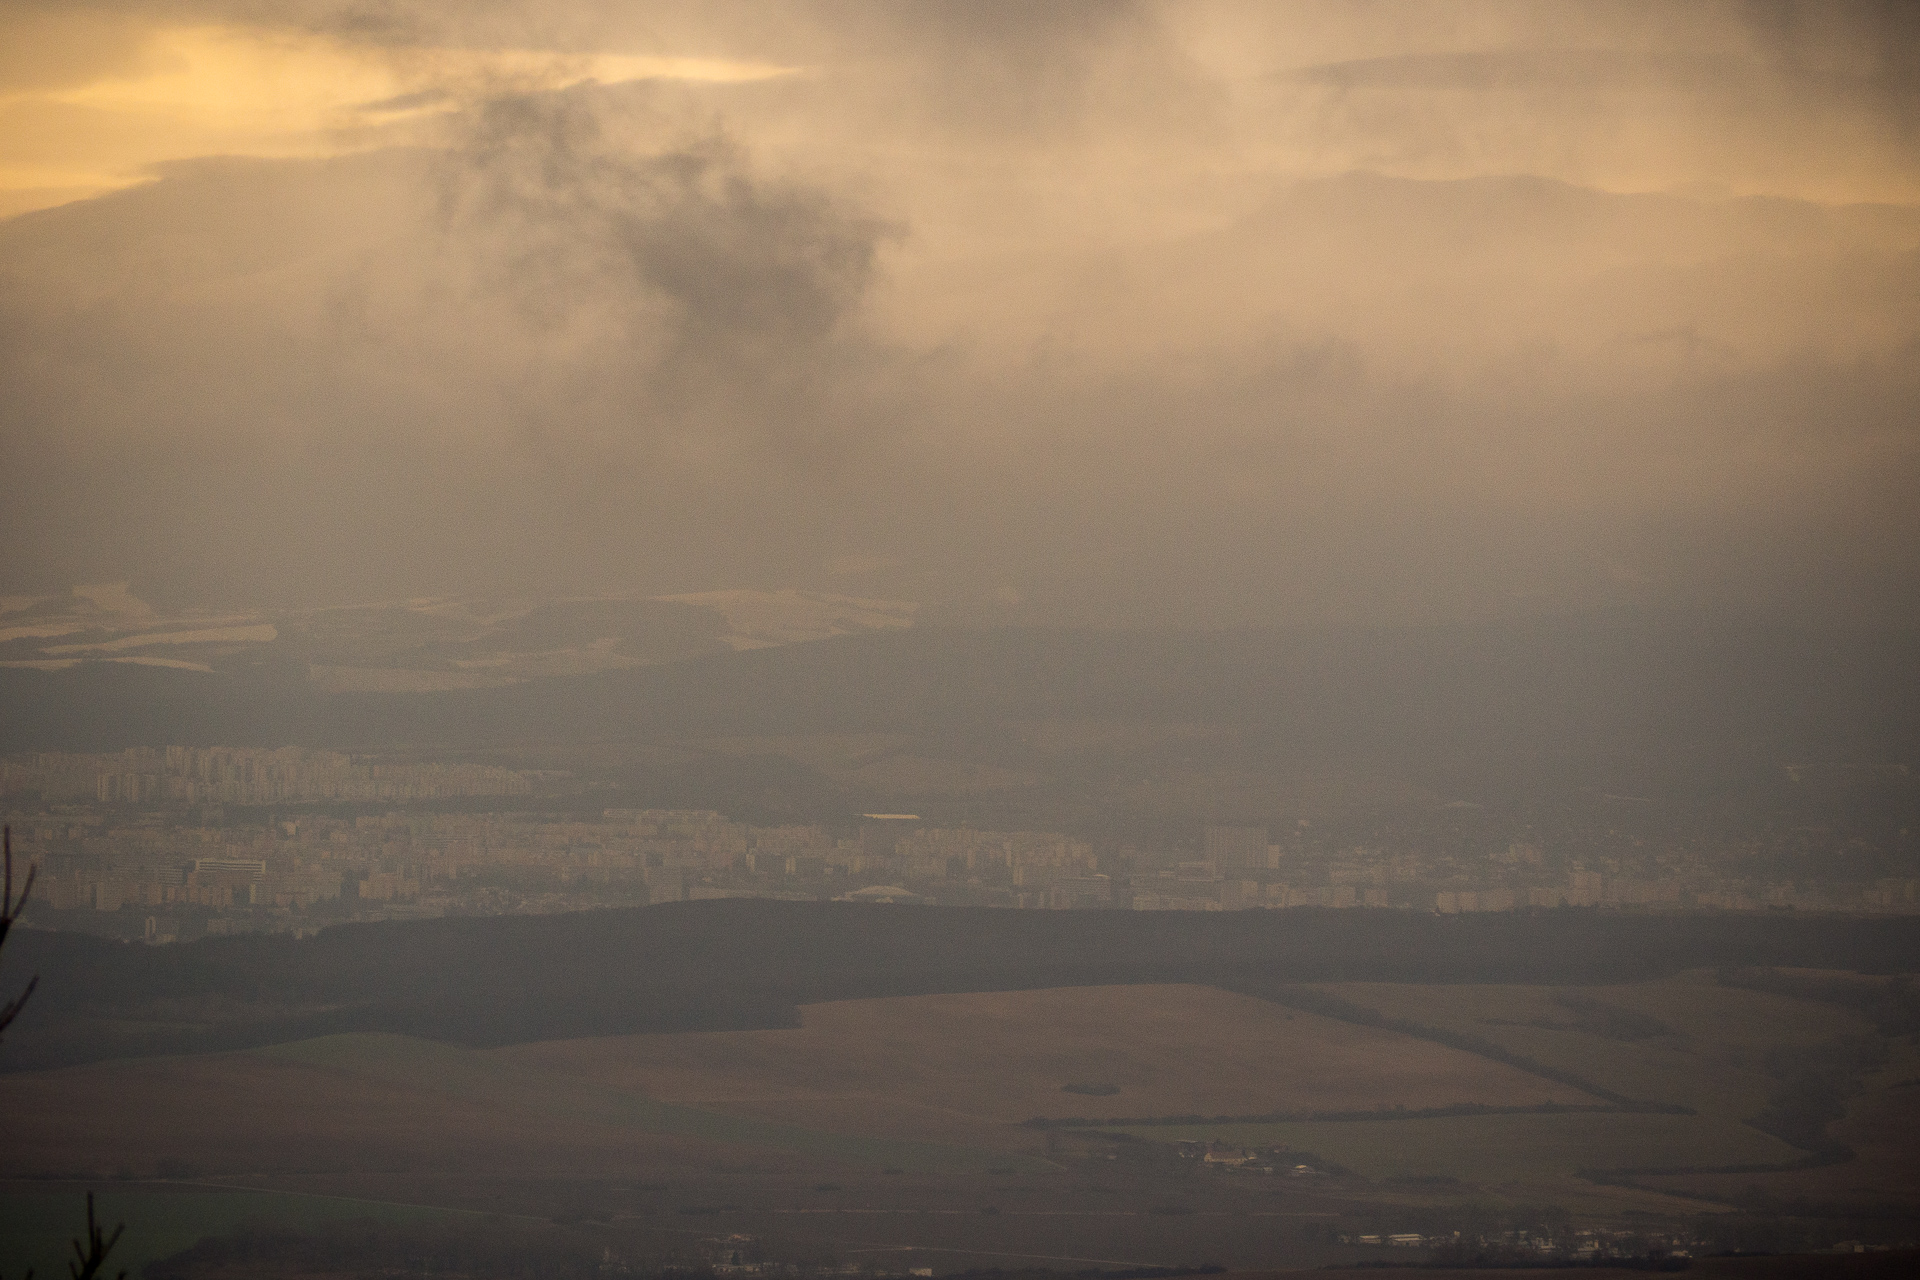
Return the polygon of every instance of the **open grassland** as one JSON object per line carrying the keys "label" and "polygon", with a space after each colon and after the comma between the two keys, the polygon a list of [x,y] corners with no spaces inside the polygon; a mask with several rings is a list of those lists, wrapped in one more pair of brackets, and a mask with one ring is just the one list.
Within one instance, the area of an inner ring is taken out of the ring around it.
{"label": "open grassland", "polygon": [[1845,1117],[1830,1126],[1829,1133],[1856,1153],[1852,1160],[1812,1168],[1773,1172],[1640,1178],[1645,1185],[1685,1194],[1698,1193],[1733,1199],[1759,1194],[1785,1203],[1803,1199],[1823,1203],[1920,1205],[1920,1045],[1905,1043],[1892,1045],[1886,1063],[1863,1079],[1861,1092],[1847,1101]]}
{"label": "open grassland", "polygon": [[[1882,1042],[1868,1018],[1849,1008],[1774,992],[1721,985],[1713,974],[1695,972],[1641,984],[1569,988],[1499,985],[1329,984],[1308,989],[1385,1018],[1474,1039],[1628,1098],[1690,1107],[1696,1115],[1495,1117],[1292,1129],[1275,1141],[1295,1142],[1359,1171],[1389,1176],[1443,1175],[1485,1184],[1588,1169],[1626,1171],[1638,1184],[1674,1194],[1732,1200],[1753,1194],[1857,1204],[1920,1199],[1920,1083],[1920,1049],[1896,1039],[1822,1139],[1852,1147],[1856,1157],[1811,1168],[1775,1168],[1807,1162],[1809,1153],[1749,1124],[1778,1111],[1783,1091],[1801,1072]],[[1730,1170],[1654,1176],[1644,1171],[1656,1168]],[[1436,1150],[1429,1135],[1456,1134],[1458,1143]],[[1812,975],[1841,980],[1853,975]]]}
{"label": "open grassland", "polygon": [[314,1173],[360,1169],[426,1168],[446,1163],[635,1178],[666,1168],[710,1167],[719,1164],[789,1167],[847,1165],[961,1172],[1027,1161],[1004,1153],[838,1132],[696,1109],[504,1060],[501,1055],[398,1036],[345,1035],[250,1052],[116,1062],[7,1076],[0,1084],[0,1100],[13,1118],[0,1172],[12,1176],[147,1174],[179,1166],[222,1176],[243,1171]]}
{"label": "open grassland", "polygon": [[[648,1170],[745,1164],[788,1169],[818,1164],[964,1173],[1003,1166],[1047,1170],[1058,1139],[1018,1124],[1034,1115],[1208,1115],[1587,1100],[1580,1092],[1455,1049],[1199,986],[1081,988],[841,1002],[806,1007],[801,1029],[614,1037],[477,1050],[386,1034],[335,1035],[256,1051],[119,1061],[0,1077],[0,1101],[14,1118],[0,1162],[3,1176],[148,1175],[176,1165],[210,1175],[259,1170],[290,1174],[463,1165],[645,1178]],[[1067,1083],[1114,1088],[1100,1097],[1062,1091]]]}
{"label": "open grassland", "polygon": [[1758,1113],[1778,1084],[1769,1070],[1769,1056],[1872,1032],[1872,1026],[1858,1014],[1829,1005],[1768,993],[1720,986],[1709,973],[1690,973],[1663,980],[1622,986],[1563,988],[1485,984],[1446,985],[1330,984],[1315,989],[1384,1015],[1487,1040],[1514,1054],[1572,1074],[1627,1097],[1683,1105],[1737,1123]]}
{"label": "open grassland", "polygon": [[[1480,1104],[1592,1103],[1584,1092],[1463,1051],[1389,1031],[1365,1027],[1206,987],[1168,985],[1097,987],[849,1001],[805,1006],[799,1029],[612,1037],[520,1046],[498,1051],[506,1062],[701,1108],[857,1132],[1019,1145],[1040,1141],[1016,1125],[1030,1117],[1236,1115]],[[1096,1095],[1063,1091],[1068,1084],[1099,1086]]]}
{"label": "open grassland", "polygon": [[[804,1188],[848,1170],[950,1179],[1080,1177],[1101,1168],[1126,1178],[1246,1179],[1178,1160],[1163,1144],[1185,1137],[1312,1152],[1373,1182],[1339,1181],[1344,1194],[1398,1196],[1412,1179],[1454,1193],[1567,1203],[1636,1196],[1670,1210],[1656,1195],[1581,1181],[1578,1171],[1794,1163],[1804,1152],[1747,1124],[1779,1086],[1779,1061],[1872,1028],[1845,1010],[1688,976],[1636,986],[1585,988],[1347,984],[1313,989],[1378,1013],[1496,1045],[1626,1096],[1694,1107],[1697,1113],[1596,1112],[1121,1126],[1152,1145],[1113,1142],[1085,1129],[1023,1128],[1027,1118],[1249,1116],[1485,1106],[1592,1105],[1582,1089],[1436,1040],[1197,985],[1118,986],[845,1001],[804,1006],[800,1028],[620,1036],[472,1050],[399,1035],[343,1034],[246,1052],[121,1061],[0,1076],[0,1105],[11,1118],[0,1176],[272,1177],[304,1189],[334,1189],[353,1176],[420,1180],[446,1169],[633,1184],[693,1177],[717,1186],[757,1177]],[[1862,1152],[1853,1163],[1794,1174],[1633,1177],[1670,1194],[1731,1196],[1755,1182],[1782,1194],[1880,1198],[1920,1183],[1911,1138],[1920,1128],[1920,1051],[1900,1043],[1832,1133]]]}
{"label": "open grassland", "polygon": [[[108,1232],[121,1225],[126,1230],[110,1255],[112,1270],[137,1275],[146,1263],[172,1255],[207,1236],[222,1235],[247,1226],[308,1230],[334,1223],[367,1220],[393,1224],[467,1216],[453,1211],[380,1203],[337,1197],[261,1192],[110,1188],[97,1196],[96,1214]],[[16,1183],[0,1185],[0,1275],[64,1275],[73,1257],[71,1241],[85,1233],[85,1190],[78,1187],[59,1189]]]}

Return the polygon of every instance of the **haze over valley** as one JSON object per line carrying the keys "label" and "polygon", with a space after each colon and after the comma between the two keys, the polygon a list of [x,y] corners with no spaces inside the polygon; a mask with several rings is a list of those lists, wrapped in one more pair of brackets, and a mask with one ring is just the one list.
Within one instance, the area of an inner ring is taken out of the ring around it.
{"label": "haze over valley", "polygon": [[526,4],[518,0],[0,0],[0,802],[10,861],[0,926],[0,1271],[204,1280],[370,1277],[1154,1277],[1317,1270],[1693,1270],[1706,1280],[1905,1276],[1920,1253],[1920,515],[1920,18],[1901,2],[1219,2]]}

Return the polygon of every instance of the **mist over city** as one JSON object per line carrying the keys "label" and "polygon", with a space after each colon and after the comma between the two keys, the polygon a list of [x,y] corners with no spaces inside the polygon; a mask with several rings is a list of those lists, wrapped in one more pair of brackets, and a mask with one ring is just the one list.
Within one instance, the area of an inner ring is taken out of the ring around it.
{"label": "mist over city", "polygon": [[0,1276],[276,1277],[1162,1277],[1319,1271],[1697,1271],[1707,1280],[1908,1275],[1920,1251],[1920,214],[1920,12],[1905,3],[1021,3],[0,0],[0,813],[9,831],[0,945]]}

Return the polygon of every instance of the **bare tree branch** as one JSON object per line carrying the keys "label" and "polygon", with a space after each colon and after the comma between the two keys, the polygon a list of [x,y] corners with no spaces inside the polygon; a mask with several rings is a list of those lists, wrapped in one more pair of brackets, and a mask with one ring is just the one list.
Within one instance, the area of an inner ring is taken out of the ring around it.
{"label": "bare tree branch", "polygon": [[[10,826],[0,829],[0,838],[4,843],[4,883],[0,887],[0,946],[3,946],[11,926],[18,917],[30,895],[38,869],[37,865],[29,868],[18,899],[13,896],[13,859],[11,847],[11,831]],[[37,986],[38,974],[29,979],[26,989],[16,998],[0,1006],[0,1032],[4,1030],[18,1015]]]}
{"label": "bare tree branch", "polygon": [[[72,1280],[93,1280],[101,1274],[108,1254],[124,1232],[125,1223],[118,1224],[110,1237],[106,1237],[96,1220],[95,1212],[94,1193],[87,1192],[87,1246],[84,1250],[79,1239],[72,1242],[77,1261],[68,1263]],[[127,1272],[123,1269],[117,1273],[116,1280],[125,1280]]]}

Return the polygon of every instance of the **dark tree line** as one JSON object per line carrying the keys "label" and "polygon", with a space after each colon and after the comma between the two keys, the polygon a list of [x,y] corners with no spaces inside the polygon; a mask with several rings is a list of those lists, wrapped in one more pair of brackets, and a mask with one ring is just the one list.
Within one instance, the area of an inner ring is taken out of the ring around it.
{"label": "dark tree line", "polygon": [[[393,1032],[476,1046],[638,1032],[775,1028],[797,1025],[797,1006],[826,1000],[1130,983],[1205,983],[1269,998],[1300,999],[1299,984],[1353,981],[1526,983],[1573,987],[1645,980],[1689,969],[1833,969],[1887,974],[1920,970],[1920,918],[1636,913],[1579,908],[1450,916],[1395,911],[1308,909],[1222,913],[1099,911],[1061,912],[733,899],[545,916],[465,918],[336,926],[309,938],[243,934],[159,948],[35,930],[16,939],[47,983],[0,1056],[0,1069],[43,1067],[116,1057],[235,1049],[344,1032]],[[1571,993],[1568,1016],[1627,1039],[1660,1032]]]}

